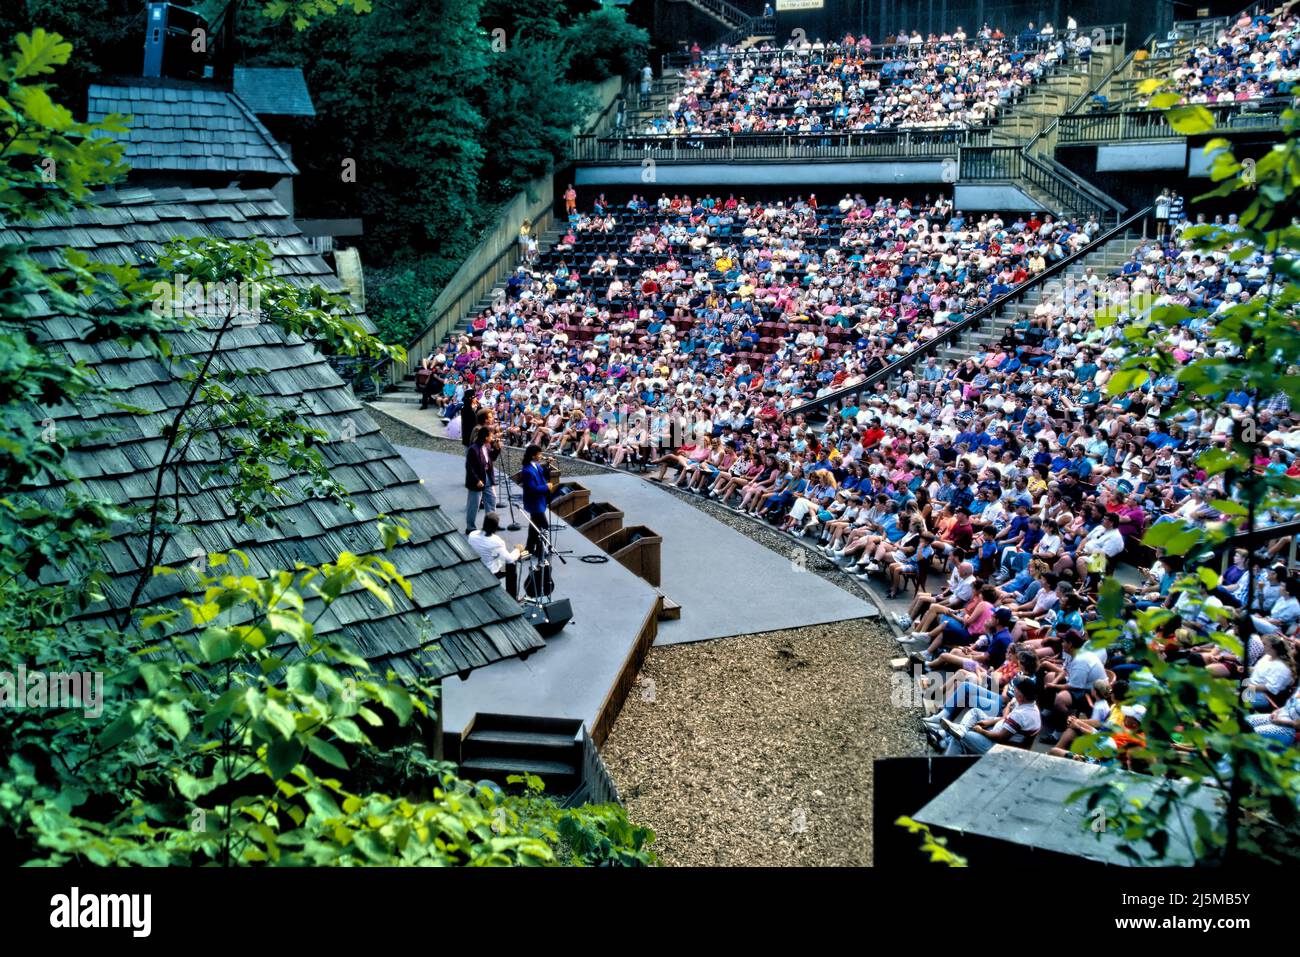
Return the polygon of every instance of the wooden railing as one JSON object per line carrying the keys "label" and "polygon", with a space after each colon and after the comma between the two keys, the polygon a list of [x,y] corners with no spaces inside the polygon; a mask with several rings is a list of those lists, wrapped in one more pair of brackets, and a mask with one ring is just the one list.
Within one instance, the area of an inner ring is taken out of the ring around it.
{"label": "wooden railing", "polygon": [[[1147,140],[1178,139],[1184,136],[1170,126],[1162,110],[1143,109],[1079,114],[1060,117],[1057,142],[1075,144]],[[1219,104],[1203,104],[1214,118],[1213,132],[1222,133],[1249,131],[1275,131],[1281,129],[1282,112],[1294,102],[1289,98],[1266,99]]]}
{"label": "wooden railing", "polygon": [[584,136],[575,138],[574,159],[583,162],[641,162],[652,158],[655,162],[686,163],[725,161],[802,161],[824,159],[903,158],[930,158],[955,157],[960,146],[986,145],[991,142],[992,127],[979,127],[970,129],[894,130],[855,132],[829,131],[814,133],[758,133],[666,136],[629,134],[621,137]]}
{"label": "wooden railing", "polygon": [[959,182],[966,183],[984,181],[1029,184],[1056,204],[1056,211],[1081,216],[1094,216],[1106,226],[1117,222],[1125,209],[1120,204],[1057,164],[1049,165],[1016,146],[962,148],[959,162]]}
{"label": "wooden railing", "polygon": [[[701,52],[697,56],[703,62],[727,59],[744,64],[770,61],[774,54],[780,63],[834,57],[840,48],[839,41],[830,41],[820,51],[810,46],[790,47],[783,45],[776,49],[720,50],[721,43]],[[905,59],[914,54],[929,52],[937,46],[947,48],[955,46],[986,46],[991,42],[969,37],[964,42],[928,43],[917,45],[906,43],[883,43],[871,45],[871,57],[863,62],[878,67],[887,62]],[[1096,38],[1093,42],[1112,44],[1124,42],[1125,23],[1080,27],[1075,33]],[[690,67],[697,55],[691,52],[676,52],[663,55],[661,62],[664,71]],[[1026,51],[1046,48],[1050,42],[1042,42],[1026,46]],[[1015,49],[1021,49],[1015,36],[1010,36],[1003,41]],[[752,30],[750,34],[765,35],[774,31],[774,24],[771,29],[762,31]],[[1056,36],[1064,37],[1064,31],[1058,31]]]}
{"label": "wooden railing", "polygon": [[1213,552],[1218,557],[1221,570],[1225,571],[1235,549],[1242,548],[1253,551],[1278,539],[1286,537],[1291,538],[1284,561],[1288,569],[1297,569],[1297,547],[1300,542],[1300,519],[1273,525],[1258,525],[1253,532],[1240,531],[1233,534],[1214,547]]}
{"label": "wooden railing", "polygon": [[[528,222],[530,235],[539,237],[554,226],[554,180],[548,174],[512,199],[503,209],[496,227],[485,236],[445,288],[431,307],[428,324],[407,346],[407,354],[405,360],[388,362],[384,367],[371,373],[390,385],[396,385],[415,372],[423,358],[444,340],[518,264],[521,258],[519,238],[521,223]],[[618,97],[607,92],[608,102],[592,123],[592,135],[600,135],[612,126]],[[635,84],[622,84],[620,92],[626,98]],[[580,136],[575,136],[570,143],[570,156],[577,149]]]}
{"label": "wooden railing", "polygon": [[865,377],[859,382],[792,407],[791,414],[825,411],[828,406],[839,407],[843,399],[857,396],[896,375],[927,356],[936,354],[939,348],[952,343],[966,334],[977,330],[983,321],[997,315],[1007,306],[1022,299],[1026,294],[1125,233],[1147,217],[1152,210],[1148,207],[1133,214],[1103,233],[1082,249],[1048,266],[1045,270],[956,323],[937,336],[919,345],[891,364]]}
{"label": "wooden railing", "polygon": [[[585,804],[621,804],[621,799],[616,785],[609,774],[598,749],[584,725],[582,731],[582,783],[577,793],[565,802],[566,806]],[[574,797],[580,798],[575,802]]]}
{"label": "wooden railing", "polygon": [[[518,264],[521,258],[518,228],[509,228],[503,224],[514,219],[508,212],[503,217],[503,223],[481,244],[475,254],[483,257],[482,265],[471,275],[454,277],[455,295],[440,296],[427,326],[407,347],[405,360],[389,362],[387,369],[388,383],[395,386],[418,369],[420,361],[445,339]],[[522,214],[529,223],[531,235],[539,236],[553,227],[553,194],[547,187],[537,201],[537,207],[545,205],[537,215]],[[528,205],[521,195],[512,204]]]}

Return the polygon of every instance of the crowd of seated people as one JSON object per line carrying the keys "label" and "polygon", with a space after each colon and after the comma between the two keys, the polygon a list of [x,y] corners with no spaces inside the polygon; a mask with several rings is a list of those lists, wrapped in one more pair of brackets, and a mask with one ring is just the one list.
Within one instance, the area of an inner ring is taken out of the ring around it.
{"label": "crowd of seated people", "polygon": [[1300,76],[1300,19],[1289,5],[1273,12],[1254,15],[1244,14],[1213,40],[1200,43],[1175,67],[1167,73],[1168,90],[1182,94],[1187,102],[1202,104],[1228,103],[1291,95]]}
{"label": "crowd of seated people", "polygon": [[[1100,578],[1125,555],[1144,570],[1141,583],[1125,587],[1132,608],[1167,606],[1176,622],[1159,636],[1161,652],[1240,680],[1259,709],[1258,733],[1289,741],[1300,715],[1290,649],[1300,615],[1300,590],[1283,537],[1236,556],[1210,602],[1253,611],[1238,622],[1247,653],[1239,658],[1210,642],[1211,620],[1170,586],[1185,570],[1178,558],[1153,554],[1139,543],[1149,525],[1169,519],[1235,522],[1214,505],[1227,496],[1222,475],[1208,476],[1195,460],[1248,420],[1261,436],[1257,468],[1300,477],[1300,422],[1286,396],[1229,392],[1217,408],[1163,417],[1179,383],[1160,376],[1112,397],[1106,386],[1130,350],[1125,325],[1156,305],[1173,304],[1210,312],[1185,319],[1159,344],[1181,362],[1226,350],[1214,336],[1215,316],[1235,303],[1270,291],[1268,256],[1197,253],[1182,238],[1187,219],[1139,245],[1111,276],[1086,272],[1053,290],[981,351],[945,364],[932,355],[866,394],[836,402],[818,427],[791,409],[803,399],[851,386],[944,326],[1087,242],[1096,225],[962,216],[945,196],[919,203],[848,196],[826,208],[810,195],[776,203],[666,195],[615,209],[601,198],[591,213],[572,213],[564,240],[514,279],[506,295],[432,361],[444,369],[449,415],[468,392],[495,408],[513,444],[535,443],[620,466],[648,464],[651,478],[709,498],[818,542],[831,559],[893,598],[911,591],[912,606],[897,619],[917,645],[913,658],[943,705],[925,724],[936,747],[951,753],[1045,740],[1065,755],[1074,737],[1102,728],[1118,762],[1143,738],[1141,709],[1122,704],[1133,669],[1123,643],[1104,650],[1087,646]],[[1271,507],[1258,516],[1259,524],[1292,520],[1293,514]],[[1118,313],[1114,322],[1098,323],[1100,310]]]}
{"label": "crowd of seated people", "polygon": [[972,42],[960,31],[923,40],[917,32],[874,50],[869,39],[847,36],[840,43],[823,44],[791,41],[784,50],[770,47],[708,56],[684,71],[682,88],[670,103],[666,115],[649,118],[639,132],[648,136],[702,134],[795,133],[977,127],[989,124],[1001,107],[1019,98],[1030,86],[1071,55],[1065,39],[1032,31],[1034,42],[1012,41],[986,28]]}
{"label": "crowd of seated people", "polygon": [[[1212,504],[1227,497],[1223,475],[1209,476],[1195,463],[1198,452],[1227,443],[1241,422],[1259,430],[1261,451],[1254,467],[1300,477],[1300,426],[1286,395],[1227,394],[1219,407],[1160,418],[1178,383],[1165,376],[1114,398],[1104,387],[1127,351],[1124,324],[1140,311],[1165,302],[1207,308],[1212,316],[1187,319],[1162,346],[1183,360],[1224,350],[1213,336],[1213,315],[1251,295],[1267,293],[1267,258],[1198,254],[1179,241],[1180,226],[1167,241],[1143,244],[1113,277],[1089,276],[1053,296],[988,350],[943,368],[934,360],[903,374],[904,385],[839,409],[825,437],[869,476],[825,511],[832,517],[819,531],[826,554],[865,580],[878,579],[891,597],[914,585],[913,605],[897,618],[918,646],[912,656],[940,707],[924,721],[932,743],[946,753],[979,752],[997,743],[1053,742],[1063,755],[1075,737],[1101,728],[1119,760],[1142,738],[1142,709],[1117,705],[1133,669],[1122,643],[1109,649],[1089,648],[1086,636],[1101,578],[1125,554],[1146,569],[1143,582],[1126,588],[1126,599],[1135,609],[1163,605],[1176,613],[1176,623],[1161,639],[1161,653],[1240,681],[1259,712],[1255,730],[1290,744],[1296,728],[1294,634],[1300,619],[1300,580],[1285,562],[1289,540],[1278,537],[1254,552],[1238,551],[1209,602],[1242,611],[1235,626],[1247,649],[1243,658],[1213,644],[1210,616],[1170,587],[1185,570],[1179,558],[1148,555],[1139,542],[1149,524],[1175,517],[1195,522],[1236,521]],[[1118,322],[1099,328],[1096,310],[1125,303]],[[1260,517],[1262,524],[1293,520],[1292,512],[1275,509]]]}
{"label": "crowd of seated people", "polygon": [[[654,205],[638,197],[617,211],[601,200],[591,213],[573,212],[565,237],[539,261],[513,276],[504,295],[471,322],[471,331],[425,361],[439,367],[447,415],[469,389],[497,411],[508,442],[535,441],[551,449],[617,464],[654,463],[668,453],[708,466],[698,442],[718,438],[733,458],[724,470],[738,482],[755,459],[808,439],[792,433],[787,409],[824,388],[844,387],[885,366],[1087,242],[1099,226],[1040,217],[964,216],[946,196],[920,201],[846,197],[824,209],[813,196],[766,203],[737,198],[663,196]],[[672,481],[707,492],[700,476],[673,471]]]}

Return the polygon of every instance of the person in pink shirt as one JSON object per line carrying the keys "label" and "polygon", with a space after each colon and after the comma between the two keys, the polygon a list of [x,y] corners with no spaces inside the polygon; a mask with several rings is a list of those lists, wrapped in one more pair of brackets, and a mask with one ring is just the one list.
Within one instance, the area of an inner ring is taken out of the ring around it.
{"label": "person in pink shirt", "polygon": [[919,662],[931,662],[943,646],[963,646],[971,644],[984,634],[996,611],[998,596],[995,587],[986,585],[977,592],[972,597],[962,608],[959,616],[940,615],[936,625],[927,633],[931,640],[927,648],[912,657]]}

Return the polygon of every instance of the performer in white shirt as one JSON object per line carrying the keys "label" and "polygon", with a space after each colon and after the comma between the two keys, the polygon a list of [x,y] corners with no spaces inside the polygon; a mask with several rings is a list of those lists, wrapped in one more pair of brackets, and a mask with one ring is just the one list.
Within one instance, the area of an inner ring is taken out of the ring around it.
{"label": "performer in white shirt", "polygon": [[468,535],[468,541],[483,562],[496,577],[504,579],[507,592],[513,597],[517,597],[517,563],[526,553],[523,545],[516,545],[512,550],[497,533],[500,528],[500,519],[496,512],[489,512],[484,516],[481,530],[475,530]]}

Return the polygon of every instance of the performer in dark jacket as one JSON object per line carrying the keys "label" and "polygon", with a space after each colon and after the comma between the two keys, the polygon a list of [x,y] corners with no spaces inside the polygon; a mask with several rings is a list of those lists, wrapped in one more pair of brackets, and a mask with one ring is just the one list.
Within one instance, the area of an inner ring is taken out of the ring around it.
{"label": "performer in dark jacket", "polygon": [[470,446],[466,449],[465,462],[465,483],[467,491],[466,516],[466,534],[475,531],[480,502],[488,512],[493,512],[496,506],[494,465],[499,449],[492,440],[490,426],[478,426],[472,432]]}
{"label": "performer in dark jacket", "polygon": [[529,444],[523,454],[523,466],[514,478],[523,490],[523,507],[530,521],[529,531],[525,550],[534,555],[541,554],[541,540],[539,530],[547,528],[547,518],[546,514],[551,490],[546,475],[545,467],[541,460],[542,447],[535,444]]}

